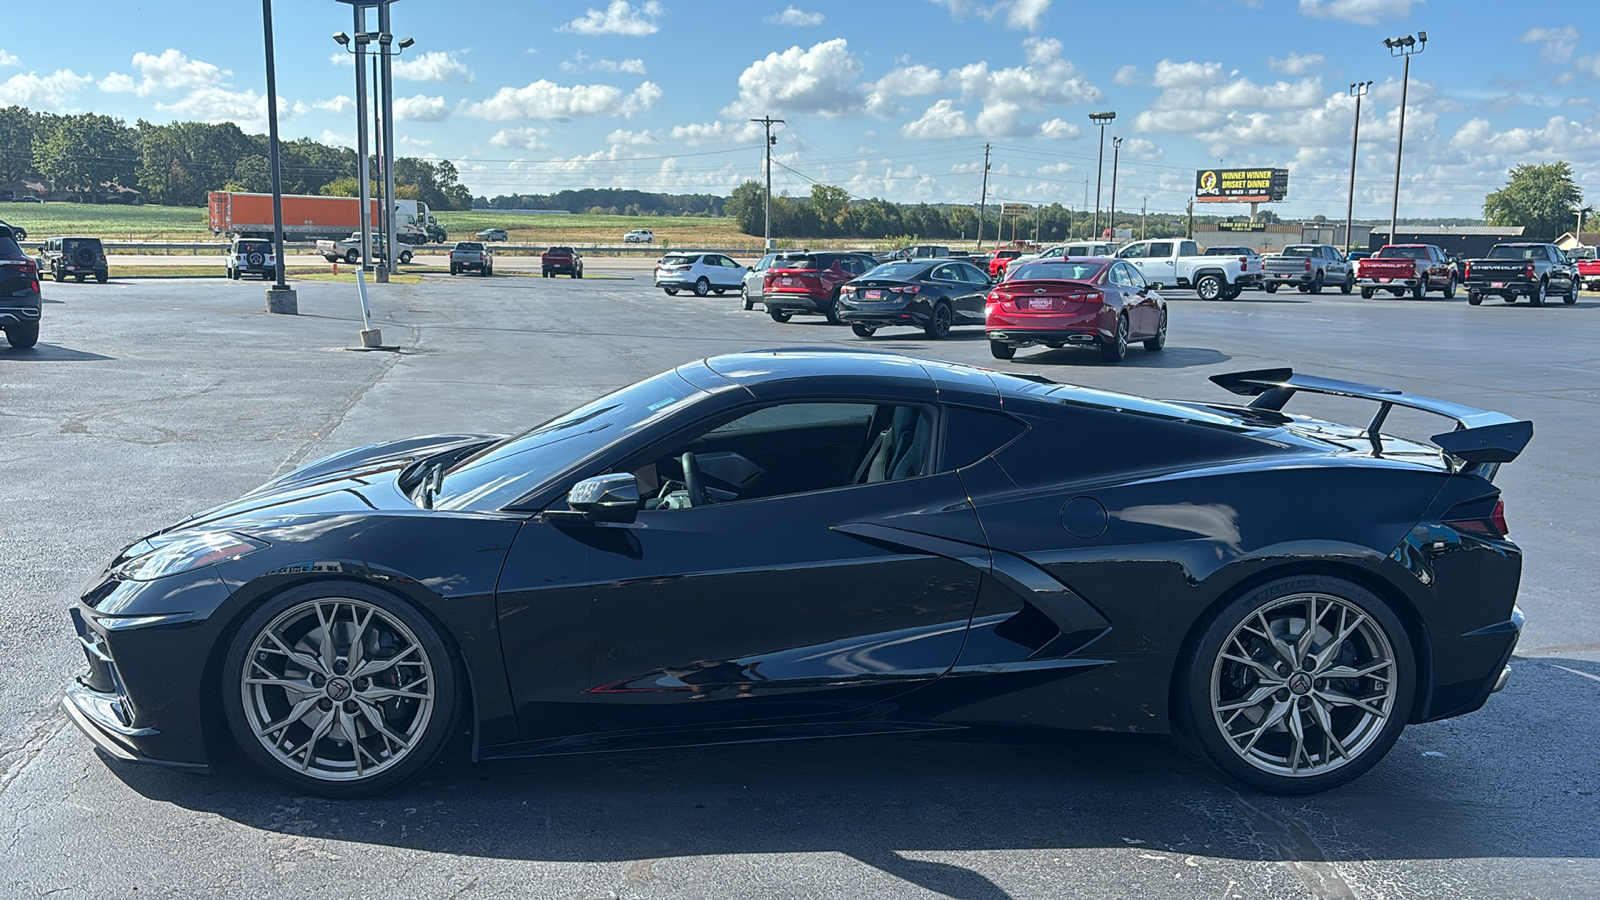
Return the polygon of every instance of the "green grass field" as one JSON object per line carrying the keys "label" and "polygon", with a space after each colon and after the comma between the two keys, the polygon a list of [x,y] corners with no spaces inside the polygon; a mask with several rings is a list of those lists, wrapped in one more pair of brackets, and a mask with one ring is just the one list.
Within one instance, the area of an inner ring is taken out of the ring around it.
{"label": "green grass field", "polygon": [[[715,218],[579,215],[533,215],[475,210],[442,212],[435,214],[454,239],[470,239],[475,232],[488,228],[506,228],[512,242],[534,244],[619,245],[625,232],[642,227],[655,231],[657,249],[706,246],[759,249],[761,238],[741,234],[732,218]],[[30,241],[65,235],[91,235],[107,240],[148,240],[196,241],[213,239],[208,227],[208,214],[204,208],[56,203],[34,204],[0,203],[0,219],[25,229]]]}

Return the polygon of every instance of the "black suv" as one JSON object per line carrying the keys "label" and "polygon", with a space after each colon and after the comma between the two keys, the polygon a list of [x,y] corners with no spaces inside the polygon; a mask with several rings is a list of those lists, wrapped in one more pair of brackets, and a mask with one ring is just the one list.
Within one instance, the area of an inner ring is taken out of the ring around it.
{"label": "black suv", "polygon": [[49,272],[53,280],[59,282],[70,276],[80,283],[91,274],[102,284],[108,280],[107,258],[99,238],[93,237],[58,237],[47,239],[42,252],[43,265]]}
{"label": "black suv", "polygon": [[0,324],[11,347],[22,349],[33,347],[38,340],[41,310],[41,297],[38,267],[35,261],[24,252],[14,238],[12,229],[0,226]]}

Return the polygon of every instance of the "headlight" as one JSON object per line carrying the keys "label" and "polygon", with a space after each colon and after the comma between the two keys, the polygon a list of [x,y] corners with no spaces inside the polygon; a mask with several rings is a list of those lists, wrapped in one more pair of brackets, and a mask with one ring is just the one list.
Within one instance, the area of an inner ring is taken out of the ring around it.
{"label": "headlight", "polygon": [[227,532],[198,532],[156,544],[148,540],[142,541],[127,551],[128,560],[117,568],[116,573],[126,578],[138,581],[149,581],[224,561],[238,558],[269,546],[266,542]]}

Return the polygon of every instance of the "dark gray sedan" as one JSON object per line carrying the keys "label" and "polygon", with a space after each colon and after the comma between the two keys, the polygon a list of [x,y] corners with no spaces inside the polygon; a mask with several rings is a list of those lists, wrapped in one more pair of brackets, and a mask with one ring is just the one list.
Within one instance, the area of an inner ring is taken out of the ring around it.
{"label": "dark gray sedan", "polygon": [[882,327],[903,326],[922,328],[930,339],[944,338],[955,325],[985,325],[985,297],[992,284],[990,277],[971,263],[956,260],[936,259],[920,261],[897,261],[883,264],[841,287],[839,301],[839,316],[859,337],[870,338]]}

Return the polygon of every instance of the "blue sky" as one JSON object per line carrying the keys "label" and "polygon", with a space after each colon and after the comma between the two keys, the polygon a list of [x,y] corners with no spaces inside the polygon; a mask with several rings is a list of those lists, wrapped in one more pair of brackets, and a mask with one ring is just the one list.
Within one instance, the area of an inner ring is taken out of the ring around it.
{"label": "blue sky", "polygon": [[[977,203],[983,145],[993,144],[990,200],[1084,204],[1085,179],[1094,179],[1098,133],[1086,116],[1102,108],[1118,112],[1106,150],[1106,203],[1109,197],[1112,134],[1123,137],[1117,207],[1179,211],[1191,193],[1196,167],[1275,165],[1291,169],[1290,198],[1275,208],[1283,216],[1344,215],[1353,113],[1350,82],[1375,81],[1363,107],[1356,215],[1388,216],[1401,68],[1381,39],[1425,29],[1430,43],[1412,62],[1401,216],[1474,216],[1513,164],[1567,159],[1593,201],[1600,192],[1600,25],[1579,15],[1582,5],[1445,0],[1209,0],[1069,4],[1056,0],[578,0],[566,3],[459,4],[401,0],[392,7],[396,34],[418,41],[401,59],[395,93],[401,154],[452,159],[476,195],[602,186],[719,194],[761,173],[761,142],[750,116],[779,116],[774,189],[806,194],[813,179],[846,187],[855,197]],[[63,112],[96,111],[127,119],[234,121],[250,131],[264,131],[264,65],[256,3],[77,1],[70,18],[89,24],[68,40],[47,39],[43,26],[0,31],[0,102]],[[353,144],[352,61],[329,36],[352,28],[350,9],[334,0],[277,0],[275,12],[283,134]]]}

